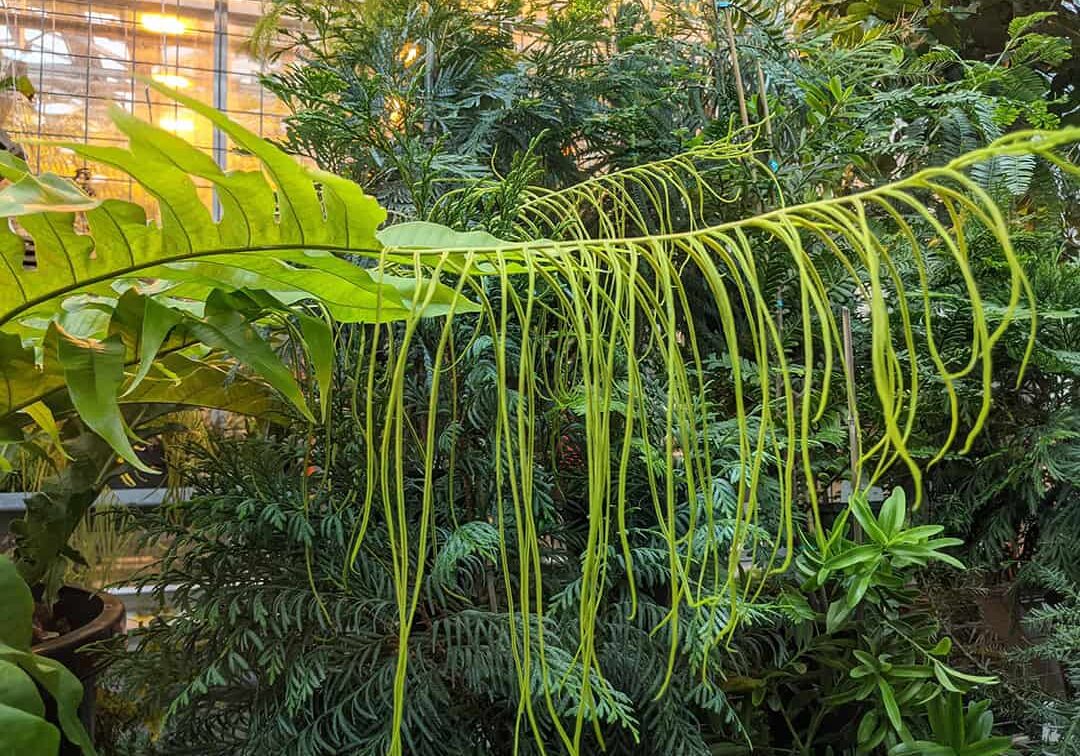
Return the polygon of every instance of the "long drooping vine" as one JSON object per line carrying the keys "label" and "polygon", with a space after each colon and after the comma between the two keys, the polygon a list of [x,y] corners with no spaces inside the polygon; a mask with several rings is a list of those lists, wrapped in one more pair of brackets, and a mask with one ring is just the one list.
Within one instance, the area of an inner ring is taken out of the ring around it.
{"label": "long drooping vine", "polygon": [[[423,575],[436,542],[431,528],[440,384],[454,375],[454,320],[471,317],[476,336],[490,339],[497,353],[496,503],[491,515],[500,533],[505,604],[513,634],[512,653],[520,684],[519,737],[537,736],[537,707],[546,706],[568,752],[579,753],[586,726],[596,727],[606,694],[593,631],[605,598],[611,555],[620,553],[633,586],[633,562],[625,525],[629,507],[652,508],[669,550],[669,614],[654,631],[670,638],[669,675],[679,652],[682,609],[725,613],[721,638],[738,628],[740,603],[759,590],[768,576],[786,569],[794,551],[796,491],[810,502],[812,530],[825,550],[809,438],[834,393],[848,390],[838,317],[829,293],[836,277],[853,287],[871,337],[872,375],[856,377],[872,383],[877,402],[858,416],[865,450],[853,475],[868,486],[898,463],[906,467],[920,496],[920,471],[907,444],[917,415],[921,382],[938,379],[951,397],[951,432],[936,457],[969,444],[991,408],[991,353],[1030,291],[1009,239],[1008,227],[988,192],[966,173],[974,165],[1001,156],[1036,155],[1075,175],[1078,170],[1060,151],[1080,138],[1080,131],[1018,133],[949,163],[886,186],[714,225],[699,222],[703,202],[724,202],[725,192],[696,167],[699,161],[754,161],[753,141],[741,135],[667,162],[592,180],[563,192],[536,192],[519,211],[520,242],[420,222],[375,229],[384,217],[355,185],[302,166],[197,101],[171,93],[181,104],[207,117],[264,163],[265,173],[224,173],[178,139],[120,113],[116,118],[133,143],[131,151],[73,146],[90,159],[106,161],[140,179],[161,206],[162,225],[150,224],[128,203],[100,203],[9,165],[13,185],[0,192],[7,216],[15,216],[41,252],[33,271],[14,264],[23,249],[13,230],[4,251],[0,320],[30,349],[44,346],[44,360],[93,374],[100,344],[147,354],[108,366],[115,390],[141,373],[174,327],[193,339],[223,331],[224,293],[264,292],[283,309],[314,299],[339,319],[367,323],[357,386],[389,385],[381,405],[372,390],[356,403],[368,452],[362,521],[385,520],[398,610],[399,638],[391,753],[401,755],[410,632],[423,601]],[[583,396],[588,528],[579,599],[579,648],[569,670],[553,668],[544,651],[545,594],[531,473],[539,398],[573,388]],[[716,473],[709,449],[708,380],[684,281],[691,272],[706,283],[730,364],[740,448],[736,523],[732,542],[721,541],[710,521]],[[929,263],[953,265],[967,286],[972,327],[963,364],[946,363],[931,328],[918,344],[912,317],[933,318],[933,291],[906,291],[897,265],[915,265],[923,282]],[[92,330],[71,337],[50,324],[82,308],[114,317],[118,291],[130,288],[182,317],[155,317],[151,340],[123,345]],[[403,400],[412,339],[422,317],[442,317],[425,418],[406,417]],[[966,243],[975,231],[992,235],[1012,279],[1008,307],[988,317]],[[759,274],[764,262],[782,259],[796,274],[800,340],[786,344]],[[780,526],[767,545],[760,541],[760,480],[767,473],[779,479]],[[195,205],[191,176],[208,179],[228,198],[220,225]],[[970,379],[982,393],[981,412],[962,430],[954,387]],[[417,495],[403,485],[407,448],[422,448],[425,488]],[[628,470],[643,457],[651,494],[647,502],[628,501]],[[97,425],[123,434],[115,398],[99,397]],[[563,685],[579,686],[577,711],[558,712],[556,694]],[[16,374],[5,370],[11,413],[26,406]],[[664,407],[648,407],[645,377],[664,385]],[[751,402],[743,384],[766,386],[778,375],[779,390]],[[937,375],[919,374],[918,352],[929,354]],[[88,214],[91,235],[74,232],[76,211]],[[410,528],[409,511],[420,503],[420,528]],[[367,527],[360,526],[353,554],[358,555]],[[516,353],[500,348],[518,333]],[[365,258],[359,268],[341,258]],[[676,207],[688,222],[674,223]]]}
{"label": "long drooping vine", "polygon": [[[537,674],[547,681],[542,638],[533,646],[529,628],[541,628],[545,601],[527,472],[535,420],[532,411],[536,395],[572,384],[583,387],[590,529],[582,569],[580,675],[583,705],[572,730],[562,733],[568,749],[576,753],[591,709],[602,706],[591,629],[604,597],[608,554],[620,546],[632,581],[630,551],[623,523],[627,509],[626,476],[637,438],[659,438],[664,452],[658,466],[647,463],[656,517],[670,548],[671,609],[665,623],[675,664],[681,604],[703,609],[730,604],[725,633],[739,623],[738,600],[756,589],[739,569],[759,517],[758,485],[769,453],[779,460],[781,526],[759,576],[784,571],[793,552],[795,490],[803,491],[813,511],[811,525],[824,548],[809,438],[833,391],[847,391],[848,370],[836,371],[843,359],[841,332],[822,270],[835,264],[854,286],[872,341],[872,383],[879,407],[866,409],[877,428],[860,421],[865,449],[853,474],[861,485],[871,485],[898,462],[907,467],[919,501],[921,472],[907,446],[919,407],[920,382],[940,380],[950,397],[951,431],[934,461],[958,446],[965,452],[991,410],[991,355],[1022,301],[1031,306],[1031,292],[1010,243],[1008,227],[989,193],[966,174],[967,169],[994,157],[1036,153],[1074,176],[1077,169],[1055,152],[1078,133],[1018,133],[939,168],[926,169],[904,181],[850,196],[774,210],[746,220],[620,239],[614,229],[662,225],[673,204],[694,209],[708,186],[690,158],[592,181],[559,193],[540,193],[522,209],[521,229],[563,229],[563,240],[512,244],[410,224],[385,230],[382,265],[408,257],[433,280],[452,270],[460,289],[479,296],[484,330],[498,344],[510,327],[524,334],[517,366],[500,361],[501,465],[506,465],[505,492],[513,517],[518,565],[507,565],[507,604],[522,617],[516,661],[521,679],[523,716],[533,720],[528,682]],[[740,507],[733,545],[723,547],[695,522],[695,506],[684,524],[675,513],[685,502],[712,501],[714,476],[707,446],[706,379],[683,281],[690,270],[705,279],[719,315],[732,372],[743,473],[736,480]],[[911,324],[914,317],[934,318],[933,291],[906,292],[897,264],[915,265],[923,282],[929,262],[954,265],[969,292],[972,327],[963,364],[945,364],[932,329],[916,344]],[[785,255],[797,275],[802,337],[793,350],[783,343],[757,272],[764,257]],[[966,242],[975,229],[992,234],[1012,279],[1008,306],[991,320],[984,309]],[[665,373],[667,404],[662,428],[650,428],[640,376],[658,367]],[[968,378],[978,385],[983,401],[962,442],[955,386]],[[763,387],[774,373],[781,375],[779,396],[763,392],[757,407],[746,404],[741,357],[748,357]],[[392,439],[401,439],[406,419],[398,417],[384,427],[382,480],[395,479]],[[418,585],[419,574],[408,574],[413,544],[399,543],[399,581]],[[535,349],[550,349],[553,375],[534,376]],[[731,159],[752,158],[752,148],[729,144],[710,153]],[[928,353],[937,375],[919,375],[916,353]],[[402,614],[405,634],[420,599],[415,592]],[[493,298],[484,297],[480,279],[491,274],[498,282]],[[517,597],[509,595],[511,567],[516,568]],[[397,513],[386,511],[403,522],[404,502],[399,493]],[[560,333],[554,342],[527,335]],[[420,554],[431,545],[421,536]]]}

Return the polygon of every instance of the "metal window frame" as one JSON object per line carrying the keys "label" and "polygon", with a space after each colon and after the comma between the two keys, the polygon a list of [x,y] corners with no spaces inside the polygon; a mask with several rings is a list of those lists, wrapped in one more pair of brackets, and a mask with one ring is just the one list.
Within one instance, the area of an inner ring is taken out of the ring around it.
{"label": "metal window frame", "polygon": [[[142,94],[134,75],[139,66],[154,65],[152,61],[138,60],[139,41],[144,35],[135,16],[114,21],[101,21],[94,11],[100,8],[114,9],[118,3],[85,0],[86,17],[66,10],[55,12],[46,11],[45,2],[34,8],[25,0],[4,4],[7,23],[14,33],[13,44],[0,45],[3,49],[24,50],[19,41],[22,30],[33,29],[44,35],[62,24],[70,32],[86,35],[87,52],[69,52],[67,56],[72,58],[71,75],[79,68],[86,81],[79,92],[53,92],[49,82],[50,66],[44,58],[31,73],[39,93],[83,99],[81,135],[69,134],[61,138],[80,138],[84,141],[109,139],[113,136],[91,135],[90,130],[90,108],[92,101],[114,99],[94,96],[90,74],[96,60],[112,59],[125,65],[129,79],[129,102],[134,105]],[[230,78],[233,74],[230,41],[238,35],[229,33],[229,0],[213,0],[213,31],[200,26],[198,34],[212,36],[212,68],[201,65],[206,58],[181,62],[178,55],[184,37],[162,35],[160,65],[208,74],[212,89],[212,104],[217,110],[229,112]],[[99,26],[108,27],[112,34],[122,33],[129,50],[123,58],[91,54],[95,29]],[[12,134],[40,138],[52,133],[43,106],[38,105],[23,128],[10,129]],[[213,126],[209,151],[216,164],[224,171],[228,168],[228,144],[225,133]],[[257,108],[236,110],[237,114],[252,116],[257,123],[257,131],[261,136],[268,116],[266,92],[260,91]],[[138,3],[141,9],[184,15],[188,9],[183,0]],[[216,221],[221,219],[222,207],[215,187],[213,194],[212,212]],[[164,107],[176,107],[153,102],[147,97],[146,105],[152,118]],[[42,168],[42,150],[35,150],[34,166],[39,172]],[[134,186],[128,178],[128,198],[134,201]],[[85,30],[70,28],[85,23]],[[205,19],[205,9],[199,9],[200,17]],[[206,145],[194,145],[199,149],[207,149]]]}

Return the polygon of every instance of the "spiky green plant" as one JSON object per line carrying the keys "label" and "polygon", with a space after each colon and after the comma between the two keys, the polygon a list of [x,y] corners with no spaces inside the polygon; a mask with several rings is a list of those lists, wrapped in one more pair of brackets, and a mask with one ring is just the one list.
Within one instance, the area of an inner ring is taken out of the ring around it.
{"label": "spiky green plant", "polygon": [[[609,578],[607,552],[621,551],[633,587],[633,561],[624,525],[629,460],[640,439],[658,438],[660,452],[649,452],[649,499],[668,550],[670,614],[653,629],[670,639],[669,678],[682,635],[680,605],[723,613],[715,644],[736,631],[741,601],[758,593],[769,575],[786,569],[793,552],[796,487],[811,501],[813,536],[826,553],[808,438],[835,391],[855,393],[842,363],[841,335],[824,272],[854,286],[871,340],[871,381],[877,405],[856,416],[866,449],[853,472],[858,485],[869,485],[898,461],[912,474],[918,502],[920,471],[907,444],[919,407],[919,353],[926,353],[949,397],[965,379],[974,382],[983,399],[962,443],[956,402],[950,402],[951,430],[934,457],[970,444],[990,409],[991,352],[1029,292],[999,209],[967,172],[988,160],[1031,154],[1075,175],[1059,150],[1080,138],[1078,131],[1020,133],[899,182],[848,195],[769,211],[737,221],[671,230],[671,192],[692,204],[709,181],[689,160],[663,178],[664,193],[649,191],[653,165],[585,184],[561,194],[541,194],[520,216],[529,231],[558,226],[556,237],[505,241],[483,232],[458,232],[428,223],[400,224],[374,233],[383,213],[351,183],[306,169],[209,108],[173,92],[177,101],[207,117],[263,162],[264,173],[222,173],[202,155],[163,131],[119,113],[131,150],[71,145],[85,156],[126,170],[158,199],[162,225],[149,224],[133,204],[90,201],[60,182],[7,166],[14,183],[0,193],[4,215],[16,217],[35,242],[36,270],[21,270],[23,239],[11,231],[6,238],[0,320],[27,365],[35,365],[34,348],[43,350],[46,375],[62,374],[76,411],[120,451],[132,457],[115,395],[151,370],[161,345],[175,335],[223,347],[256,367],[313,419],[293,381],[246,346],[251,318],[301,300],[315,301],[341,320],[401,323],[376,329],[362,349],[360,386],[385,382],[385,403],[376,407],[373,390],[356,401],[365,422],[366,468],[362,513],[380,505],[386,527],[399,635],[390,753],[402,754],[400,726],[407,699],[408,640],[422,599],[426,555],[434,546],[431,523],[439,387],[459,350],[452,326],[464,316],[496,346],[495,449],[498,538],[506,604],[516,614],[510,650],[522,692],[536,676],[545,681],[543,702],[522,694],[518,722],[535,729],[538,707],[548,708],[566,750],[579,753],[584,731],[608,702],[593,631]],[[535,523],[533,466],[536,398],[568,388],[580,389],[589,522],[578,594],[579,649],[556,683],[544,643],[545,590]],[[705,374],[683,279],[692,272],[707,283],[731,367],[740,459],[733,536],[722,540],[691,511],[688,522],[675,515],[677,495],[710,501],[714,495]],[[896,269],[901,259],[923,271],[929,263],[954,265],[966,284],[972,327],[962,361],[942,361],[933,329],[919,343],[911,326],[913,299],[931,320],[933,291],[907,292]],[[411,342],[423,317],[443,316],[429,384],[429,411],[418,419],[403,412]],[[783,344],[758,272],[765,259],[786,259],[797,273],[800,343]],[[988,317],[970,264],[968,239],[975,232],[992,236],[1010,281],[1008,306]],[[740,556],[757,553],[760,477],[775,457],[780,522],[764,565],[741,571]],[[127,363],[122,335],[104,336],[123,315],[117,292],[134,286],[145,310],[138,360]],[[222,195],[226,217],[216,225],[195,198],[191,177],[208,178]],[[403,486],[406,437],[420,439],[423,487],[414,495]],[[555,713],[553,688],[570,680],[580,689],[575,721],[565,728]],[[633,187],[645,188],[647,210],[660,230],[643,221],[640,235],[624,235],[624,221],[638,222],[625,196]],[[6,361],[7,416],[29,406],[24,378]],[[646,376],[660,380],[666,403],[657,422],[642,389]],[[767,386],[776,375],[779,389],[752,407],[742,394],[744,380]],[[731,140],[712,149],[726,160],[753,160],[752,145]],[[407,508],[411,496],[419,496],[421,527],[410,529]],[[90,235],[74,232],[75,212],[86,212]],[[521,335],[514,353],[501,348],[511,330]],[[351,554],[360,555],[367,529],[361,524]],[[324,355],[331,341],[308,335]],[[755,375],[743,375],[743,356],[751,358]]]}

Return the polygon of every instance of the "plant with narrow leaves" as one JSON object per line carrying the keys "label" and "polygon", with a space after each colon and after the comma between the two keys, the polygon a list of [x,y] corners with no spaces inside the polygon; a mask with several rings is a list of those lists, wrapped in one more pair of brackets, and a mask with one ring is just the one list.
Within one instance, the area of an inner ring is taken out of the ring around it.
{"label": "plant with narrow leaves", "polygon": [[[841,623],[860,603],[871,589],[885,588],[900,589],[906,580],[904,569],[912,566],[925,567],[935,560],[963,570],[963,563],[941,549],[959,546],[964,542],[955,538],[936,538],[945,528],[939,525],[906,526],[908,516],[905,491],[898,487],[887,497],[876,517],[870,507],[864,491],[852,496],[849,505],[833,525],[825,542],[824,557],[814,578],[807,586],[810,590],[820,587],[828,581],[834,572],[842,573],[847,589],[844,597],[833,602],[829,608],[830,625]],[[859,543],[846,538],[850,515],[853,515],[862,531],[869,539],[870,543]],[[868,597],[874,601],[879,600],[876,590]]]}
{"label": "plant with narrow leaves", "polygon": [[956,695],[976,684],[992,684],[997,681],[993,677],[972,675],[955,669],[944,662],[952,646],[949,637],[943,637],[931,648],[923,646],[910,637],[902,637],[900,641],[902,652],[898,655],[885,651],[875,654],[866,650],[854,649],[852,653],[857,663],[848,670],[852,682],[830,696],[829,701],[834,705],[850,701],[862,701],[872,697],[881,703],[861,717],[856,735],[858,747],[864,752],[869,752],[883,743],[890,745],[900,740],[911,740],[912,715],[928,700],[932,705],[943,698]]}
{"label": "plant with narrow leaves", "polygon": [[1047,734],[1052,734],[1052,744],[1054,756],[1077,756],[1080,752],[1080,643],[1080,585],[1068,574],[1060,570],[1037,567],[1026,576],[1028,581],[1044,589],[1048,594],[1041,605],[1032,609],[1023,620],[1034,641],[1031,646],[1015,653],[1018,661],[1029,664],[1034,660],[1044,660],[1061,666],[1067,689],[1051,695],[1041,690],[1037,691],[1024,702],[1036,721],[1042,724]]}
{"label": "plant with narrow leaves", "polygon": [[1004,736],[993,736],[994,715],[990,710],[988,701],[972,702],[965,708],[961,693],[953,692],[933,700],[928,706],[928,717],[933,740],[913,740],[897,744],[889,750],[889,756],[995,756],[1013,751],[1011,738]]}
{"label": "plant with narrow leaves", "polygon": [[[959,567],[960,562],[939,550],[960,544],[958,540],[934,538],[943,530],[940,526],[909,526],[905,492],[897,487],[875,515],[862,491],[855,494],[828,532],[823,551],[811,542],[796,558],[798,573],[803,577],[802,592],[819,600],[824,610],[824,637],[812,643],[806,653],[837,673],[826,677],[823,712],[853,707],[861,711],[854,737],[860,752],[868,753],[883,744],[887,747],[911,738],[915,714],[929,701],[951,692],[965,691],[975,685],[996,683],[993,677],[966,673],[947,663],[952,644],[925,615],[912,608],[916,597],[909,584],[913,568],[923,568],[937,561]],[[847,538],[852,515],[869,542],[862,544]],[[785,685],[796,685],[795,679],[787,679]]]}

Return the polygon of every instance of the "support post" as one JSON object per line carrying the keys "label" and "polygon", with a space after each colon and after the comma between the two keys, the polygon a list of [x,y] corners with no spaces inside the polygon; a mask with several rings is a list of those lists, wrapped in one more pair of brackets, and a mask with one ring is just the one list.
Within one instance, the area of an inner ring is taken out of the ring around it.
{"label": "support post", "polygon": [[724,12],[724,23],[734,76],[741,121],[744,128],[749,126],[749,117],[747,107],[745,91],[737,50],[735,35],[731,17],[731,10],[728,6]]}
{"label": "support post", "polygon": [[[213,75],[213,84],[212,95],[214,108],[221,112],[228,110],[228,0],[214,0]],[[212,139],[212,155],[215,162],[223,172],[227,167],[227,143],[225,134],[218,127],[214,125]],[[215,221],[220,221],[222,216],[222,208],[216,187],[213,192],[212,214]]]}
{"label": "support post", "polygon": [[[844,367],[846,376],[847,392],[847,414],[851,477],[851,495],[855,494],[860,484],[861,450],[857,419],[854,382],[855,377],[851,317],[850,308],[842,307],[842,334],[844,354]],[[862,542],[862,533],[859,525],[856,521],[853,525],[856,542]]]}

